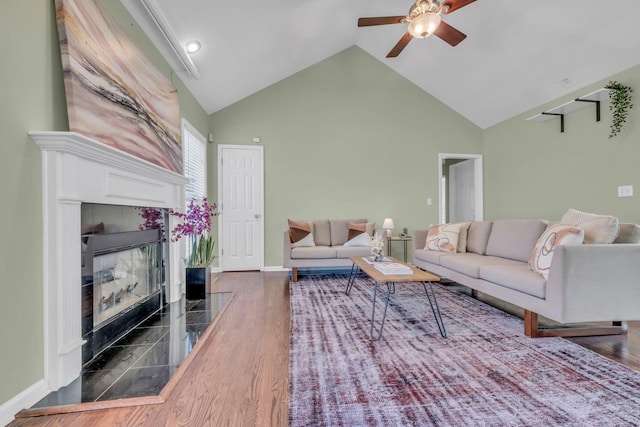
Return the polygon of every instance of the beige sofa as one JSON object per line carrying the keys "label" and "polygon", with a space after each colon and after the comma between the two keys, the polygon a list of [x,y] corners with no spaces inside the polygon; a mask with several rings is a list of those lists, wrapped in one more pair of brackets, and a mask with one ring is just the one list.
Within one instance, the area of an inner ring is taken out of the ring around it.
{"label": "beige sofa", "polygon": [[316,246],[306,247],[292,247],[289,234],[289,229],[285,229],[283,233],[283,267],[292,269],[292,282],[298,281],[298,268],[337,267],[349,267],[353,264],[348,258],[354,256],[365,256],[371,254],[371,246],[345,246],[349,233],[348,224],[368,224],[368,234],[373,234],[375,224],[362,218],[349,220],[332,220],[326,219],[307,221],[313,224],[313,239]]}
{"label": "beige sofa", "polygon": [[569,336],[620,333],[620,327],[615,331],[605,328],[575,328],[539,329],[538,324],[538,314],[560,323],[573,323],[640,320],[640,245],[638,239],[640,228],[635,224],[620,224],[620,232],[613,244],[589,244],[558,246],[553,255],[547,280],[540,274],[529,269],[528,260],[538,238],[545,230],[547,222],[539,220],[502,220],[498,221],[472,222],[468,229],[465,253],[449,253],[423,249],[426,243],[428,230],[416,230],[413,235],[413,265],[435,273],[468,287],[523,308],[525,312],[525,334],[530,337],[545,336]]}

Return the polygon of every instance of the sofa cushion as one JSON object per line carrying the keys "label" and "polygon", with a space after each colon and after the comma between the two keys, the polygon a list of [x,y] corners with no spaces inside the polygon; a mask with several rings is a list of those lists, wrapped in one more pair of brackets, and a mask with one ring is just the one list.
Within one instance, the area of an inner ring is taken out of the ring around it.
{"label": "sofa cushion", "polygon": [[618,219],[612,216],[587,213],[572,209],[569,209],[561,218],[560,223],[575,226],[579,226],[585,230],[584,239],[584,244],[608,244],[613,242],[616,238],[619,232],[619,224]]}
{"label": "sofa cushion", "polygon": [[289,230],[289,235],[292,248],[299,247],[304,247],[315,246],[312,233],[313,229],[313,225],[311,222],[301,221],[295,221],[290,219],[288,220]]}
{"label": "sofa cushion", "polygon": [[434,251],[422,249],[416,249],[414,252],[414,257],[419,260],[428,262],[433,264],[440,265],[440,259],[442,256],[447,254],[446,252]]}
{"label": "sofa cushion", "polygon": [[331,241],[331,245],[343,245],[348,239],[348,223],[365,223],[368,221],[365,219],[355,219],[353,220],[329,220],[330,226]]}
{"label": "sofa cushion", "polygon": [[492,226],[492,222],[488,221],[480,221],[476,222],[472,222],[468,230],[467,237],[467,252],[470,252],[482,255],[485,254],[488,241]]}
{"label": "sofa cushion", "polygon": [[444,254],[440,259],[440,265],[473,278],[479,278],[480,270],[481,267],[489,265],[516,265],[521,262],[504,258],[491,256],[481,255],[467,252],[463,254]]}
{"label": "sofa cushion", "polygon": [[336,253],[336,258],[343,259],[351,257],[362,256],[371,256],[371,248],[362,246],[334,246]]}
{"label": "sofa cushion", "polygon": [[584,237],[584,230],[574,226],[557,224],[548,227],[538,240],[530,256],[528,264],[530,270],[540,274],[547,280],[551,263],[556,247],[562,245],[582,244]]}
{"label": "sofa cushion", "polygon": [[313,228],[314,240],[316,246],[331,246],[331,238],[329,220],[313,220],[314,230]]}
{"label": "sofa cushion", "polygon": [[487,265],[480,267],[480,278],[487,281],[515,290],[540,298],[545,298],[546,290],[546,280],[540,275],[529,270],[527,263],[519,262],[515,264],[503,265]]}
{"label": "sofa cushion", "polygon": [[326,246],[316,246],[314,247],[300,247],[292,248],[291,253],[291,259],[329,259],[336,258],[336,250],[334,247]]}
{"label": "sofa cushion", "polygon": [[498,220],[493,223],[486,250],[486,255],[501,257],[515,260],[523,262],[528,262],[534,247],[538,239],[544,231],[547,225],[545,221],[539,220]]}
{"label": "sofa cushion", "polygon": [[425,248],[427,250],[455,253],[457,252],[458,238],[460,228],[460,224],[442,224],[438,225],[431,225],[428,230]]}
{"label": "sofa cushion", "polygon": [[457,253],[465,253],[467,250],[467,242],[468,232],[471,222],[459,222],[460,228],[458,238]]}
{"label": "sofa cushion", "polygon": [[627,244],[636,244],[640,243],[640,226],[636,224],[626,223],[620,223],[619,226],[619,233],[613,243],[618,244],[618,243]]}

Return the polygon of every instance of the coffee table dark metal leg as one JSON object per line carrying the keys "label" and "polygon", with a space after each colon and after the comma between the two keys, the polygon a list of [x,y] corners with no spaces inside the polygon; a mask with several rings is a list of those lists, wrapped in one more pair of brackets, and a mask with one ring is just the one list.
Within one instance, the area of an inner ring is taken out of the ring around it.
{"label": "coffee table dark metal leg", "polygon": [[384,308],[380,327],[378,332],[376,336],[374,336],[374,327],[376,304],[379,283],[376,282],[374,286],[374,292],[372,312],[371,321],[370,332],[370,336],[373,341],[377,341],[381,338],[383,331],[385,321],[390,297],[392,292],[392,287],[390,283],[386,283],[387,291],[385,297],[385,304]]}
{"label": "coffee table dark metal leg", "polygon": [[[437,324],[441,335],[445,339],[447,335],[439,307],[437,301],[435,293],[433,289],[432,282],[422,282],[424,288]],[[431,297],[429,292],[429,288],[431,292]],[[433,296],[433,301],[431,300]]]}
{"label": "coffee table dark metal leg", "polygon": [[346,295],[349,295],[356,277],[359,270],[359,267],[356,266],[356,264],[352,264],[352,266],[347,285],[345,292]]}

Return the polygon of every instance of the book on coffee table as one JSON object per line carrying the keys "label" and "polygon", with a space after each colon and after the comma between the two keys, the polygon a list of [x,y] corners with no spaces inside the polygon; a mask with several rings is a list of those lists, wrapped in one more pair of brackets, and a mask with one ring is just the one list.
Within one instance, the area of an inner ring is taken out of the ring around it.
{"label": "book on coffee table", "polygon": [[413,272],[410,267],[404,264],[395,262],[389,262],[387,263],[373,263],[374,267],[379,271],[384,274],[391,275],[411,275]]}
{"label": "book on coffee table", "polygon": [[384,258],[380,261],[376,261],[374,256],[368,256],[362,258],[369,264],[373,264],[382,262],[383,263],[387,263],[392,261],[391,259],[387,257],[382,257]]}

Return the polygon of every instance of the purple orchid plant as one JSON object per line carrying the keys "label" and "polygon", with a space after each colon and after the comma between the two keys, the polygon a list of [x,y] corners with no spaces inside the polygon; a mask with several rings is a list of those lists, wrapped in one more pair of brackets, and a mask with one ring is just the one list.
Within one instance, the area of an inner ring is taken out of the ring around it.
{"label": "purple orchid plant", "polygon": [[185,260],[186,266],[190,268],[195,267],[205,267],[211,264],[215,256],[213,251],[215,242],[210,234],[212,226],[212,219],[219,215],[216,203],[209,204],[206,197],[200,200],[194,199],[191,200],[185,213],[170,209],[169,214],[178,218],[181,222],[176,225],[171,232],[171,239],[174,243],[184,237],[190,240],[191,248],[189,255]]}

